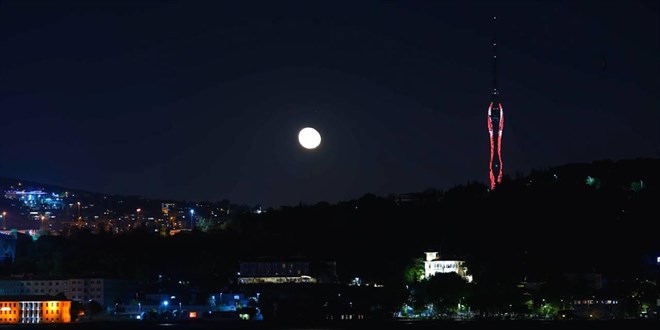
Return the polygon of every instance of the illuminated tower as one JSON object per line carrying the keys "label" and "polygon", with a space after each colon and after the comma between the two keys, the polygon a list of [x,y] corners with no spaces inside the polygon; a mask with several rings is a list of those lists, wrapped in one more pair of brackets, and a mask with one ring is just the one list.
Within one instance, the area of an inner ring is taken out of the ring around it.
{"label": "illuminated tower", "polygon": [[[490,188],[493,189],[502,182],[503,170],[501,153],[503,128],[504,124],[504,114],[497,87],[497,47],[496,38],[493,38],[493,56],[492,60],[493,76],[493,88],[490,103],[488,107],[488,127],[490,143],[490,153],[489,172]],[[493,17],[494,22],[497,17]]]}

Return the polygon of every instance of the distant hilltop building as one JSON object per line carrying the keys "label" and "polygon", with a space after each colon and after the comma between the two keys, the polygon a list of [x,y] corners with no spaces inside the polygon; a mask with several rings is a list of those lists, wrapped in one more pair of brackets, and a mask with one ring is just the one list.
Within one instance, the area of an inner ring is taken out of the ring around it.
{"label": "distant hilltop building", "polygon": [[50,193],[41,189],[29,190],[21,190],[13,189],[4,191],[4,197],[7,199],[20,201],[25,206],[32,210],[41,209],[55,210],[58,209],[64,209],[64,196],[56,193]]}
{"label": "distant hilltop building", "polygon": [[468,270],[465,265],[465,261],[459,260],[440,260],[439,252],[425,252],[426,256],[424,264],[424,279],[427,279],[439,273],[455,273],[461,276],[465,280],[470,284],[473,280],[472,275],[468,275]]}

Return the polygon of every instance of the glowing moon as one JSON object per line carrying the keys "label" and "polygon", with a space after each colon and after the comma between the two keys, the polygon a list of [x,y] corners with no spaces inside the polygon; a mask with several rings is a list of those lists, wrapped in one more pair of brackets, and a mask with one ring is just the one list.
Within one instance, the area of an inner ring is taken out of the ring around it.
{"label": "glowing moon", "polygon": [[309,127],[305,127],[299,132],[298,137],[299,142],[301,146],[307,149],[315,149],[320,145],[321,141],[321,137],[319,133],[316,129]]}

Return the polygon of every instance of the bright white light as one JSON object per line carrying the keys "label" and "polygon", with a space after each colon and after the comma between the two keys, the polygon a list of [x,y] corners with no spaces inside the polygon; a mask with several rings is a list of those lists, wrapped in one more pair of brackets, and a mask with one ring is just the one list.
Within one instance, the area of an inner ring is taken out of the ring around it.
{"label": "bright white light", "polygon": [[304,148],[309,149],[313,149],[319,146],[321,142],[321,137],[318,131],[313,128],[309,127],[305,127],[300,131],[298,136],[299,142]]}

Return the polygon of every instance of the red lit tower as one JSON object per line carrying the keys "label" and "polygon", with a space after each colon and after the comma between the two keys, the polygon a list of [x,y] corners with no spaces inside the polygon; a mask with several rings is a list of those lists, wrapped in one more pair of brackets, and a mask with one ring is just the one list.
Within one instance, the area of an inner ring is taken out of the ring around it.
{"label": "red lit tower", "polygon": [[[502,137],[504,122],[504,114],[497,87],[497,47],[496,38],[493,38],[493,56],[492,60],[493,76],[493,88],[490,103],[488,107],[488,127],[490,143],[490,153],[489,172],[490,188],[493,189],[502,182],[503,172],[501,149],[502,145]],[[497,17],[493,17],[494,22]]]}

